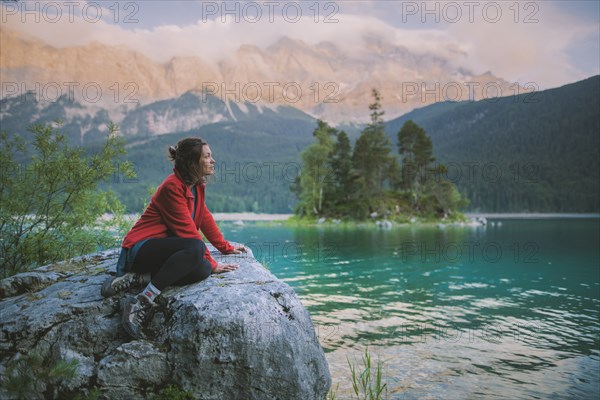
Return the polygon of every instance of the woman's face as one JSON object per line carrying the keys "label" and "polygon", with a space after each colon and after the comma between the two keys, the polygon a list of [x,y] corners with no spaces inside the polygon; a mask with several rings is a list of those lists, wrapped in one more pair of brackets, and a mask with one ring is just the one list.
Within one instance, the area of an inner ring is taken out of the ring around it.
{"label": "woman's face", "polygon": [[212,153],[210,148],[207,144],[202,147],[202,154],[200,159],[200,163],[202,170],[203,176],[213,175],[215,171],[215,161],[212,157]]}

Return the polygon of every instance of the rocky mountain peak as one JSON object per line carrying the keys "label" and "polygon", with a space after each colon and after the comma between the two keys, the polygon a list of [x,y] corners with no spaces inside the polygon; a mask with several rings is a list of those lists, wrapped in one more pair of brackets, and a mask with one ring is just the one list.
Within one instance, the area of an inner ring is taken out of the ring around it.
{"label": "rocky mountain peak", "polygon": [[[177,97],[190,90],[208,90],[226,102],[289,105],[334,124],[338,123],[368,120],[371,88],[377,88],[383,96],[383,104],[390,118],[406,113],[412,109],[448,99],[448,88],[464,87],[463,93],[449,98],[456,101],[468,100],[465,83],[483,85],[493,83],[500,87],[502,95],[511,95],[510,84],[488,72],[477,76],[464,68],[454,66],[442,56],[431,53],[417,54],[402,45],[396,44],[379,34],[370,33],[363,36],[363,43],[351,54],[343,51],[331,42],[321,42],[313,46],[300,39],[283,36],[265,50],[250,44],[240,46],[236,52],[220,60],[206,60],[199,57],[176,57],[163,64],[157,63],[134,49],[93,42],[85,46],[57,48],[46,45],[43,41],[3,28],[1,32],[0,63],[0,78],[9,85],[3,85],[2,97],[21,94],[22,88],[43,90],[47,84],[63,86],[68,82],[78,83],[73,93],[77,100],[115,110],[131,102],[145,104],[158,100]],[[102,97],[90,99],[82,90],[87,84],[102,89]],[[480,90],[473,93],[473,99],[481,99],[486,94]]]}

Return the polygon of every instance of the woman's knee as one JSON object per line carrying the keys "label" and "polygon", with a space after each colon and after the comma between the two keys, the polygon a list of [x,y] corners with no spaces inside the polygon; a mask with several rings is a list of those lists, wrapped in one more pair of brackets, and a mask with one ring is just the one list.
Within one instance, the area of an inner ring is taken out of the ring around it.
{"label": "woman's knee", "polygon": [[205,257],[206,246],[203,241],[196,239],[189,239],[189,243],[187,243],[187,248],[190,250],[192,270],[190,278],[192,278],[196,282],[207,278],[212,272],[212,266],[209,261]]}
{"label": "woman's knee", "polygon": [[206,260],[202,260],[201,262],[194,266],[190,272],[184,277],[175,284],[180,286],[199,282],[207,278],[211,275],[212,271],[212,267],[210,263]]}
{"label": "woman's knee", "polygon": [[199,279],[197,280],[203,280],[207,278],[211,275],[212,271],[212,266],[208,260],[202,260],[202,262],[200,263],[196,269],[195,274]]}
{"label": "woman's knee", "polygon": [[206,246],[202,240],[196,239],[186,239],[184,246],[185,250],[189,255],[191,260],[195,265],[200,262],[204,258],[204,254],[206,250]]}

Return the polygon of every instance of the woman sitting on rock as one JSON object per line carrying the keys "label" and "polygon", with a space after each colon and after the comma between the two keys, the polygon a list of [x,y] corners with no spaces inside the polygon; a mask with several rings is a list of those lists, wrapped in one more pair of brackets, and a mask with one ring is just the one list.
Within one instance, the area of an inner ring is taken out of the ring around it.
{"label": "woman sitting on rock", "polygon": [[125,237],[122,243],[122,250],[117,266],[117,275],[104,283],[100,291],[105,298],[124,291],[135,285],[142,287],[147,282],[145,289],[135,297],[129,297],[122,302],[122,326],[134,339],[143,337],[142,328],[151,318],[155,300],[165,288],[174,285],[186,285],[206,279],[211,273],[222,273],[236,270],[239,265],[218,263],[211,257],[199,231],[223,254],[238,254],[247,250],[244,246],[235,247],[225,240],[205,203],[205,177],[214,174],[214,161],[209,145],[200,138],[187,138],[178,142],[176,147],[169,146],[169,157],[174,163],[174,173],[168,176],[157,189],[144,213]]}

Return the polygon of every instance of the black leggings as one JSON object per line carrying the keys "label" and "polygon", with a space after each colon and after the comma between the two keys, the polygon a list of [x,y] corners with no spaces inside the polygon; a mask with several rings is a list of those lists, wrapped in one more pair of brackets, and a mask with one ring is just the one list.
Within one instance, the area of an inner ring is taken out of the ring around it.
{"label": "black leggings", "polygon": [[212,273],[212,264],[204,257],[206,246],[201,240],[190,238],[168,237],[166,238],[150,239],[144,243],[138,251],[132,266],[132,271],[139,273],[151,272],[152,284],[161,291],[172,285],[180,286],[198,282],[207,278]]}

